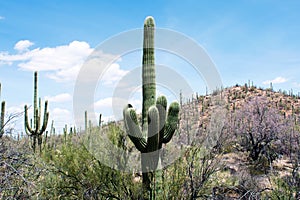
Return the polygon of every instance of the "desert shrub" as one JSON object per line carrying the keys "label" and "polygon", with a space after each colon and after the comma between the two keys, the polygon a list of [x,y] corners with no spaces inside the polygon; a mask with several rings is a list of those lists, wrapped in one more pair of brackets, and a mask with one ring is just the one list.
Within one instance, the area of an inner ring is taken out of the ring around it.
{"label": "desert shrub", "polygon": [[27,199],[36,194],[37,185],[36,180],[40,175],[42,169],[36,166],[34,161],[35,155],[32,155],[32,151],[28,148],[28,144],[27,138],[24,138],[20,141],[16,141],[9,137],[5,136],[0,139],[0,199]]}
{"label": "desert shrub", "polygon": [[267,193],[264,194],[265,199],[266,198],[275,199],[288,199],[295,200],[300,198],[300,189],[299,172],[297,172],[297,175],[289,175],[282,178],[280,177],[272,177],[271,179],[273,187],[271,191]]}
{"label": "desert shrub", "polygon": [[211,197],[212,195],[213,188],[217,187],[220,183],[218,180],[225,175],[216,173],[222,169],[223,165],[221,165],[219,157],[211,151],[207,151],[203,148],[193,146],[189,148],[185,153],[183,157],[179,158],[176,162],[162,170],[156,172],[156,199],[201,199]]}
{"label": "desert shrub", "polygon": [[[45,154],[41,163],[45,167],[47,172],[39,181],[41,185],[39,193],[41,197],[48,199],[48,198],[61,199],[67,198],[68,199],[116,199],[138,199],[141,183],[133,183],[131,174],[112,169],[109,167],[104,165],[87,150],[85,145],[79,142],[80,143],[67,143],[49,153]],[[114,141],[118,141],[119,138],[109,137]],[[118,131],[117,129],[113,129],[114,131]],[[117,132],[111,132],[114,134]]]}
{"label": "desert shrub", "polygon": [[280,147],[280,141],[283,135],[287,132],[289,127],[287,123],[285,123],[284,117],[276,110],[268,106],[267,100],[263,98],[253,98],[245,105],[241,109],[237,111],[234,122],[231,124],[235,134],[244,150],[249,151],[249,158],[253,161],[259,163],[264,160],[267,159],[270,164],[277,158]]}
{"label": "desert shrub", "polygon": [[156,185],[155,190],[157,200],[158,199],[184,199],[183,187],[186,179],[186,166],[183,159],[181,158],[180,158],[171,165],[167,167],[162,170],[156,172]]}

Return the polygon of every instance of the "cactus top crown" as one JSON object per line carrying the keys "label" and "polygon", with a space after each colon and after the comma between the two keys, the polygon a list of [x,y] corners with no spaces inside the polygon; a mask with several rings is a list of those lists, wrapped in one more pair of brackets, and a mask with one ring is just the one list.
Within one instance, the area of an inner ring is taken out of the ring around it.
{"label": "cactus top crown", "polygon": [[153,17],[152,16],[148,16],[148,18],[147,16],[144,22],[144,27],[154,27],[155,26],[155,22]]}

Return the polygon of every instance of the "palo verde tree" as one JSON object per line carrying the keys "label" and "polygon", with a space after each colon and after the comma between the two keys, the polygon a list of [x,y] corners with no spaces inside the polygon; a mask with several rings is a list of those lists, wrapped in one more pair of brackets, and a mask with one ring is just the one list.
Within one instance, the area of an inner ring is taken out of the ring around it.
{"label": "palo verde tree", "polygon": [[142,114],[142,129],[140,128],[136,112],[130,104],[126,105],[123,111],[124,121],[126,131],[129,137],[136,147],[141,153],[141,161],[143,176],[144,199],[148,199],[147,190],[151,198],[152,194],[151,181],[152,183],[153,171],[157,169],[159,158],[159,151],[162,147],[162,143],[168,143],[171,139],[177,127],[178,122],[179,106],[178,102],[174,102],[169,106],[168,113],[166,112],[167,104],[166,96],[161,96],[156,99],[156,81],[154,51],[154,39],[155,23],[153,17],[146,17],[144,24],[143,58],[142,67],[142,78],[143,82],[142,91],[143,95]]}
{"label": "palo verde tree", "polygon": [[[25,124],[24,122],[25,128],[25,132],[31,137],[32,141],[32,147],[35,153],[36,147],[36,141],[38,141],[38,145],[40,149],[40,153],[41,151],[42,139],[42,135],[45,131],[46,130],[49,116],[49,112],[47,111],[48,107],[48,101],[45,101],[44,110],[44,117],[42,121],[42,115],[41,98],[39,98],[39,103],[37,103],[38,96],[37,91],[37,83],[38,79],[37,76],[37,72],[34,72],[34,92],[33,113],[33,120],[31,119],[29,125],[28,114],[28,109],[27,105],[24,106],[25,114]],[[43,122],[43,123],[40,122],[44,121]]]}

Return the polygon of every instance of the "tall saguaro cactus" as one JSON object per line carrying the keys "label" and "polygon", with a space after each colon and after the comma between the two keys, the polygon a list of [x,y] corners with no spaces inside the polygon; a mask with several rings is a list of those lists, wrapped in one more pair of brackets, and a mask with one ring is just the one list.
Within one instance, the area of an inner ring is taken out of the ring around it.
{"label": "tall saguaro cactus", "polygon": [[[2,101],[1,104],[1,108],[0,123],[0,138],[3,136],[4,132],[5,120],[4,122],[5,112],[5,101]],[[0,98],[1,96],[1,82],[0,84]]]}
{"label": "tall saguaro cactus", "polygon": [[[46,131],[49,116],[49,112],[47,111],[48,107],[48,101],[45,101],[44,110],[44,115],[43,120],[42,119],[42,115],[41,110],[42,110],[41,105],[41,98],[39,98],[39,103],[37,103],[38,96],[37,93],[37,83],[38,79],[37,76],[37,72],[34,72],[34,96],[33,119],[33,123],[29,124],[28,115],[28,109],[27,105],[24,106],[25,114],[25,131],[32,139],[32,147],[35,153],[36,145],[36,141],[37,141],[41,151],[42,138],[42,134]],[[42,120],[43,121],[43,123],[41,125]]]}
{"label": "tall saguaro cactus", "polygon": [[[159,151],[162,147],[162,143],[168,143],[171,139],[177,127],[179,108],[179,104],[176,102],[172,102],[166,114],[167,101],[165,96],[161,96],[156,99],[155,65],[154,54],[154,37],[155,25],[153,17],[146,17],[144,24],[144,31],[143,54],[142,76],[143,82],[142,90],[143,94],[142,115],[142,129],[140,128],[136,112],[130,104],[125,107],[123,111],[124,122],[126,131],[129,137],[136,147],[141,153],[141,160],[143,175],[143,184],[144,190],[148,191],[151,199],[152,190],[151,185],[153,175],[152,172],[155,171],[158,165],[159,157]],[[144,198],[148,198],[148,196],[144,196]]]}
{"label": "tall saguaro cactus", "polygon": [[86,110],[85,112],[85,119],[84,117],[85,125],[85,133],[88,133],[89,130],[87,129],[89,129],[88,124],[88,115]]}

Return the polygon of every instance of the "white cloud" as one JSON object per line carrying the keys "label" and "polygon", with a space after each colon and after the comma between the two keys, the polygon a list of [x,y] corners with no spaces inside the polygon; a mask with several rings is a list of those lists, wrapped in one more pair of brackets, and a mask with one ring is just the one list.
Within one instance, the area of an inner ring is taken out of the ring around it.
{"label": "white cloud", "polygon": [[0,52],[0,63],[5,64],[11,64],[14,62],[19,62],[18,65],[21,69],[25,70],[38,71],[49,71],[49,77],[57,81],[67,81],[75,79],[80,68],[84,61],[87,57],[93,50],[88,43],[79,41],[74,41],[66,45],[59,46],[53,47],[37,48],[32,50],[23,51],[31,45],[30,41],[26,42],[24,40],[18,42],[14,48],[21,51],[16,54],[9,54],[6,52]]}
{"label": "white cloud", "polygon": [[20,52],[24,51],[28,51],[29,50],[28,48],[32,46],[33,44],[34,46],[34,43],[28,40],[21,40],[19,41],[15,44],[14,49]]}
{"label": "white cloud", "polygon": [[135,98],[125,99],[113,97],[109,97],[107,98],[101,99],[95,102],[94,104],[94,108],[98,110],[106,110],[110,109],[111,110],[113,109],[115,114],[122,114],[122,111],[125,105],[129,103],[135,108],[137,113],[140,113],[142,110],[142,103],[141,99]]}
{"label": "white cloud", "polygon": [[83,66],[77,81],[82,82],[96,82],[100,81],[100,83],[107,86],[107,85],[111,85],[115,84],[123,76],[129,71],[122,70],[117,62],[121,60],[117,55],[115,55],[104,53],[100,50],[95,50],[90,56],[88,59],[86,59]]}
{"label": "white cloud", "polygon": [[126,106],[127,100],[119,98],[115,98],[109,97],[107,98],[101,99],[95,102],[94,105],[96,109],[110,108],[114,107],[118,106],[117,107],[121,106],[122,108],[125,104]]}
{"label": "white cloud", "polygon": [[300,83],[296,82],[293,82],[294,87],[300,88]]}
{"label": "white cloud", "polygon": [[107,70],[101,79],[102,80],[104,85],[112,85],[121,79],[128,71],[120,69],[120,65],[116,63],[113,63]]}
{"label": "white cloud", "polygon": [[8,114],[20,113],[24,111],[24,105],[26,104],[22,104],[19,106],[12,106],[7,108],[6,111]]}
{"label": "white cloud", "polygon": [[56,116],[55,118],[58,118],[56,117],[58,116],[65,115],[71,115],[70,111],[66,109],[58,108],[54,108],[51,112],[52,115],[55,116]]}
{"label": "white cloud", "polygon": [[82,64],[84,60],[93,50],[89,45],[89,44],[85,42],[73,41],[67,45],[59,46],[53,48],[47,47],[45,48],[32,50],[30,55],[28,61],[18,65],[23,69],[28,70],[45,70],[43,71],[50,70],[48,71],[55,70],[63,70],[73,68],[78,66]]}
{"label": "white cloud", "polygon": [[111,107],[112,105],[112,98],[103,98],[105,99],[101,99],[95,102],[94,105],[96,108]]}
{"label": "white cloud", "polygon": [[46,95],[45,100],[48,100],[50,102],[54,102],[58,103],[71,101],[72,100],[72,96],[68,93],[61,93],[63,94],[59,94],[54,96],[47,96]]}
{"label": "white cloud", "polygon": [[0,16],[0,20],[4,20],[6,18],[4,16]]}
{"label": "white cloud", "polygon": [[50,118],[48,122],[48,128],[50,128],[53,119],[54,121],[54,126],[56,130],[56,133],[61,133],[63,128],[65,127],[65,123],[66,125],[67,123],[68,127],[73,124],[74,124],[73,116],[71,112],[70,111],[66,109],[60,108],[57,107],[49,111],[50,115]]}
{"label": "white cloud", "polygon": [[263,84],[267,85],[271,83],[273,84],[284,83],[288,81],[289,80],[283,77],[276,77],[275,79],[271,80],[269,80],[263,81]]}
{"label": "white cloud", "polygon": [[[95,80],[97,74],[99,74],[99,69],[106,69],[103,76],[101,79],[105,85],[110,85],[115,83],[128,72],[121,69],[119,64],[114,63],[107,67],[107,64],[115,60],[116,56],[104,53],[101,51],[94,51],[87,42],[81,41],[73,41],[68,44],[54,47],[36,48],[31,50],[27,49],[34,44],[28,40],[22,40],[17,42],[14,48],[19,52],[16,54],[10,54],[6,52],[0,52],[0,64],[4,64],[11,65],[17,62],[17,64],[22,70],[39,71],[48,71],[47,76],[52,79],[58,82],[74,81],[77,77],[79,71],[83,66],[88,68],[88,74],[84,76],[87,81],[91,81]],[[91,58],[87,59],[91,54]]]}

